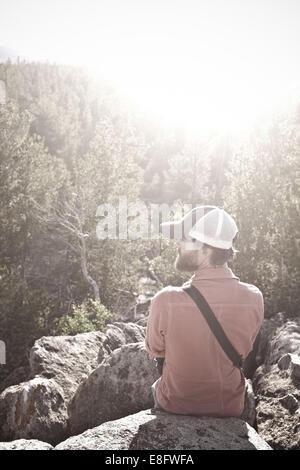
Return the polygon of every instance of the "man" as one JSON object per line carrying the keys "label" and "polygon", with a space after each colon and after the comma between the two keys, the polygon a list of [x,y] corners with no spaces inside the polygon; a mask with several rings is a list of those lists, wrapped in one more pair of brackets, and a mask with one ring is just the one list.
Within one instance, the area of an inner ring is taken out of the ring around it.
{"label": "man", "polygon": [[[244,408],[246,382],[244,376],[238,368],[234,366],[218,342],[196,304],[182,288],[168,286],[156,294],[152,299],[146,334],[146,348],[152,358],[164,358],[162,377],[153,386],[155,405],[169,413],[214,416],[241,416]],[[186,272],[195,272],[189,282],[202,293],[235,349],[245,359],[251,350],[262,323],[264,314],[263,295],[257,287],[240,281],[233,273],[226,263],[232,259],[234,253],[233,242],[236,238],[238,231],[235,221],[227,212],[215,206],[200,206],[189,212],[181,221],[161,224],[163,234],[177,240],[178,254],[175,265],[178,270]]]}

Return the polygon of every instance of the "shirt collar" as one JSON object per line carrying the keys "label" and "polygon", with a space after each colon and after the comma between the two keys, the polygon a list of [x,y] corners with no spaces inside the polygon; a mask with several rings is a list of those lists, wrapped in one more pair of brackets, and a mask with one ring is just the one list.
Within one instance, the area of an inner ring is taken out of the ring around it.
{"label": "shirt collar", "polygon": [[226,278],[227,279],[229,278],[239,280],[239,278],[233,274],[232,270],[227,266],[221,267],[207,267],[198,269],[193,276],[192,275],[191,281],[196,281],[202,279],[222,279]]}

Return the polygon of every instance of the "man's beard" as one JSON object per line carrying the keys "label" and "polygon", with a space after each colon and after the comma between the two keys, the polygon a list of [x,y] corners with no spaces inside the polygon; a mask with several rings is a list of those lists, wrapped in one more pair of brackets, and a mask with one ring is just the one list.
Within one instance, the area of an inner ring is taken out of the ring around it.
{"label": "man's beard", "polygon": [[197,270],[198,266],[196,259],[196,255],[197,251],[191,250],[192,251],[187,251],[183,253],[179,252],[175,261],[174,265],[176,270],[180,271],[181,272],[193,272]]}

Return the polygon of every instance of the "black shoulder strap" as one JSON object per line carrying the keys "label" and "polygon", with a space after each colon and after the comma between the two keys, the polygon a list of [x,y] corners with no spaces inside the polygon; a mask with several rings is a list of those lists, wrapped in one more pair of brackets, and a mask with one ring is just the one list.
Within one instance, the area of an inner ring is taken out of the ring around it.
{"label": "black shoulder strap", "polygon": [[194,301],[197,305],[200,311],[203,315],[213,333],[226,354],[232,362],[234,366],[240,369],[243,367],[243,360],[242,356],[238,353],[229,340],[224,331],[221,325],[215,316],[206,300],[200,292],[195,286],[191,285],[186,287],[183,287],[183,289]]}

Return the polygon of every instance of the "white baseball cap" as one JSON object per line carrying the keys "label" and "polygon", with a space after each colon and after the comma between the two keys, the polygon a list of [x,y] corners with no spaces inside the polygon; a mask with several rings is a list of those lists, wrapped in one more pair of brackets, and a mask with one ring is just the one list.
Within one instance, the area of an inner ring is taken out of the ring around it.
{"label": "white baseball cap", "polygon": [[173,239],[193,238],[201,242],[211,246],[223,249],[228,249],[233,248],[232,244],[235,237],[238,232],[237,226],[234,220],[224,209],[214,206],[202,205],[204,206],[198,206],[186,214],[180,221],[172,222],[165,222],[160,225],[160,231],[165,237]]}

